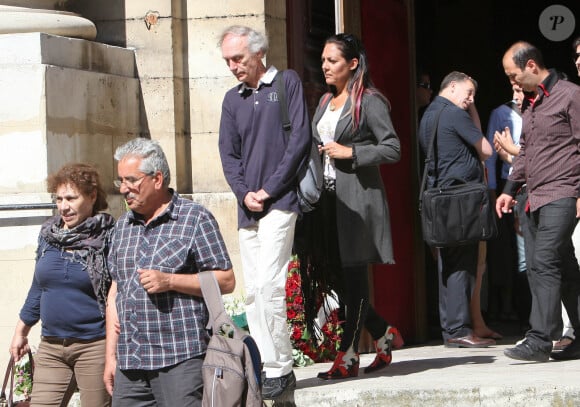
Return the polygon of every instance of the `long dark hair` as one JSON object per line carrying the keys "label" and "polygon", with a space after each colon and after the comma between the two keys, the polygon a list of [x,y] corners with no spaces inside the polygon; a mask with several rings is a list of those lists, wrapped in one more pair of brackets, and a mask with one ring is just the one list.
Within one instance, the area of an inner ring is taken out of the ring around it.
{"label": "long dark hair", "polygon": [[[385,103],[389,107],[391,106],[386,98],[374,85],[370,77],[366,51],[361,41],[355,36],[351,34],[341,33],[330,36],[325,42],[325,45],[330,43],[335,44],[340,51],[342,55],[348,62],[355,58],[358,60],[358,66],[354,71],[347,85],[347,88],[351,102],[350,112],[353,118],[353,129],[357,129],[360,122],[360,112],[362,101],[363,93],[378,95]],[[329,85],[330,91],[335,95],[336,89],[333,85]]]}

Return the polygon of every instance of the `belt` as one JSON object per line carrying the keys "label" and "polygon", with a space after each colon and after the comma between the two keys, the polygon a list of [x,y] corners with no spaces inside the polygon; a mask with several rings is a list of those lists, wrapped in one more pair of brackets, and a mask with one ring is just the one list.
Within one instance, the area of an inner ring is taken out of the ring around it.
{"label": "belt", "polygon": [[65,338],[50,336],[42,336],[41,339],[46,342],[51,344],[55,344],[65,346],[65,347],[75,343],[86,344],[96,342],[105,339],[105,336],[92,339],[69,338]]}

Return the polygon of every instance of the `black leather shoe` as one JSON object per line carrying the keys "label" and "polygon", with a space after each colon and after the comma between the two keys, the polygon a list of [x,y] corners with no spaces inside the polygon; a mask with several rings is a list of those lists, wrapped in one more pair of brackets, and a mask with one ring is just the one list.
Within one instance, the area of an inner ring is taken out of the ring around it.
{"label": "black leather shoe", "polygon": [[561,351],[553,352],[550,355],[551,358],[557,360],[571,360],[580,359],[580,340],[576,339],[572,342]]}
{"label": "black leather shoe", "polygon": [[287,391],[295,389],[296,385],[296,378],[293,372],[291,372],[288,374],[280,377],[272,378],[268,378],[264,379],[262,389],[262,398],[266,400],[271,400],[276,398],[280,396]]}
{"label": "black leather shoe", "polygon": [[512,348],[504,349],[504,355],[508,357],[513,359],[525,361],[546,362],[548,361],[550,356],[549,352],[544,351],[531,345],[528,340],[524,340],[523,342],[519,344]]}
{"label": "black leather shoe", "polygon": [[464,337],[456,338],[451,338],[446,341],[445,347],[454,348],[482,348],[495,345],[496,343],[494,339],[481,338],[477,336],[473,335],[469,335]]}

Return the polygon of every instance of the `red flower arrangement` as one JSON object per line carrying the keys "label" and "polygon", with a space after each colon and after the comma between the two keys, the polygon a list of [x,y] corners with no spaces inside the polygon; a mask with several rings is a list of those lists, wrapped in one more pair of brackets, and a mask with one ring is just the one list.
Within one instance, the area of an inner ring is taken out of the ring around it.
{"label": "red flower arrangement", "polygon": [[[286,283],[287,320],[291,341],[294,349],[296,350],[294,360],[297,365],[307,364],[296,361],[302,359],[304,354],[315,362],[326,362],[334,360],[338,350],[342,328],[338,316],[338,310],[332,311],[328,317],[326,322],[321,329],[323,339],[319,340],[308,331],[304,315],[304,300],[301,287],[300,265],[297,256],[293,256],[288,266],[288,273]],[[318,302],[322,302],[321,298]]]}

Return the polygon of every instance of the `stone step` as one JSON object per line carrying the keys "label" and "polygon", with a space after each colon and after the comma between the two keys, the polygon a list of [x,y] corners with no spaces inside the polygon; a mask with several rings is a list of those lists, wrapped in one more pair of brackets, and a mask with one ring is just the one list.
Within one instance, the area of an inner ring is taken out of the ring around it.
{"label": "stone step", "polygon": [[270,401],[266,405],[278,407],[334,407],[435,406],[439,407],[502,406],[519,407],[580,406],[580,360],[560,362],[551,360],[545,363],[529,363],[512,360],[503,355],[503,349],[512,346],[519,338],[502,339],[496,346],[482,349],[468,349],[446,348],[441,343],[433,343],[423,346],[407,347],[393,352],[393,363],[382,371],[367,375],[362,371],[374,358],[373,354],[361,355],[359,378],[336,381],[323,381],[316,378],[316,373],[330,369],[331,363],[317,364],[302,368],[295,368],[298,388],[291,394],[287,394],[274,402]]}

